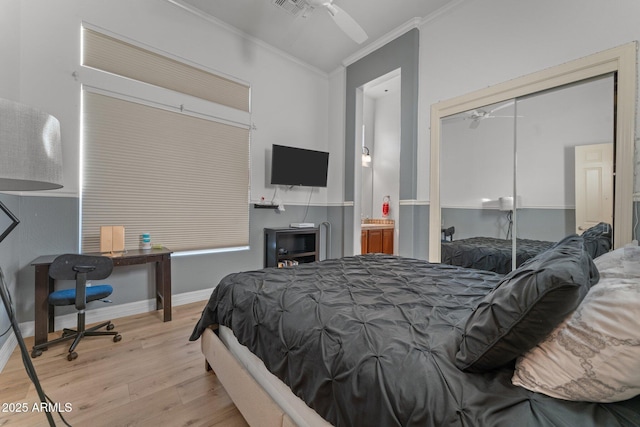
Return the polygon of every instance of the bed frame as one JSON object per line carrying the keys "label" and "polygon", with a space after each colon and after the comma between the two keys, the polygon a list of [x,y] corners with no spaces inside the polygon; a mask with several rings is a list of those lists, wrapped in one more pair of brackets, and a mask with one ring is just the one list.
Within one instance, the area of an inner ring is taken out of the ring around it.
{"label": "bed frame", "polygon": [[[299,426],[286,412],[268,393],[256,380],[253,376],[236,358],[214,331],[218,329],[218,325],[214,325],[204,331],[201,338],[201,348],[206,360],[205,366],[208,371],[213,371],[248,424],[253,427],[294,427]],[[313,427],[331,425],[315,413],[311,415],[317,415],[317,420],[309,420],[308,426]],[[289,391],[292,397],[294,393]]]}
{"label": "bed frame", "polygon": [[295,427],[296,425],[282,409],[259,385],[247,370],[238,362],[220,339],[214,332],[212,328],[208,328],[201,337],[201,345],[202,351],[206,358],[206,370],[213,370],[238,409],[250,426],[270,426]]}

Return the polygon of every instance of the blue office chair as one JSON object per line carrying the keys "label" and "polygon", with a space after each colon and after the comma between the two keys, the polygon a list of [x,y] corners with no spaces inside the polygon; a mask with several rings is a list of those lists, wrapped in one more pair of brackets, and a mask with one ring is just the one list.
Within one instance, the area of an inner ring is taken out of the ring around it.
{"label": "blue office chair", "polygon": [[[75,280],[76,284],[75,288],[59,290],[51,293],[48,298],[48,304],[55,306],[63,306],[74,305],[78,311],[77,316],[77,330],[64,328],[62,337],[34,346],[31,354],[33,358],[40,356],[50,345],[73,339],[67,358],[70,362],[79,356],[74,350],[84,336],[95,336],[108,335],[113,336],[113,342],[118,342],[123,338],[118,332],[112,331],[114,325],[109,321],[100,324],[87,329],[85,325],[85,309],[88,302],[104,299],[112,293],[113,288],[109,285],[86,286],[87,280],[99,280],[107,278],[113,270],[113,261],[109,257],[72,254],[65,254],[55,258],[49,268],[49,276],[55,280]],[[105,326],[108,331],[98,331]]]}

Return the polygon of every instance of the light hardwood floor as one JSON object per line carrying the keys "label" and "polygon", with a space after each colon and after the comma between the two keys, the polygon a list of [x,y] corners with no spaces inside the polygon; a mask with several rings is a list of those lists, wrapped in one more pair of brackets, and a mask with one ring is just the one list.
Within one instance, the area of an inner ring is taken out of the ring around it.
{"label": "light hardwood floor", "polygon": [[[83,339],[77,348],[78,358],[70,363],[66,358],[69,342],[50,347],[42,356],[32,360],[45,393],[55,402],[61,405],[70,404],[72,410],[62,413],[67,422],[74,427],[89,426],[217,426],[234,427],[247,425],[214,374],[205,370],[204,357],[200,350],[200,342],[189,342],[188,338],[205,304],[205,301],[172,308],[172,322],[162,322],[160,311],[111,320],[124,338],[116,344],[108,337],[90,337]],[[38,398],[35,388],[26,375],[17,347],[0,376],[0,426],[48,426],[45,414],[31,411]],[[26,413],[11,412],[10,403],[24,405],[29,409]],[[58,416],[54,414],[56,426],[65,426]],[[27,348],[31,349],[33,338],[26,338]],[[60,336],[56,333],[49,338]]]}

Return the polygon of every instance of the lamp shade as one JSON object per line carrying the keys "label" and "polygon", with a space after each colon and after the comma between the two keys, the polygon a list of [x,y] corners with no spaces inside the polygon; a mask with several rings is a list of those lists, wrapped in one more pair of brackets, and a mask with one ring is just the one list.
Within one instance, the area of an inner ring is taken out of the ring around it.
{"label": "lamp shade", "polygon": [[509,211],[513,210],[513,197],[500,197],[499,200],[499,209],[502,211]]}
{"label": "lamp shade", "polygon": [[366,146],[363,146],[362,159],[362,166],[365,167],[370,167],[372,159],[369,150]]}
{"label": "lamp shade", "polygon": [[[499,210],[504,211],[513,211],[514,209],[514,198],[510,196],[506,197],[500,197],[499,200]],[[521,206],[521,200],[520,196],[517,196],[516,201],[516,208],[520,208]]]}
{"label": "lamp shade", "polygon": [[16,102],[0,98],[0,190],[9,191],[28,191],[57,189],[62,187],[62,154],[59,121],[54,117],[46,113]]}

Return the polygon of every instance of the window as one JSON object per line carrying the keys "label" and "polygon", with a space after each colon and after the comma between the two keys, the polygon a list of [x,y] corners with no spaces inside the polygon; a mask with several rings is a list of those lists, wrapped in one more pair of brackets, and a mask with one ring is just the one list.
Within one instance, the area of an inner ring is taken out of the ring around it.
{"label": "window", "polygon": [[[100,225],[124,225],[126,232],[125,246],[130,249],[139,247],[139,234],[150,232],[153,243],[161,244],[175,251],[199,250],[248,246],[249,228],[249,90],[248,86],[88,29],[83,30],[83,65],[102,71],[83,72],[82,119],[83,131],[81,221],[81,245],[84,252],[99,251]],[[185,104],[195,104],[194,110],[184,109]],[[238,116],[236,112],[226,110],[238,110],[245,113]],[[95,76],[106,71],[108,76]],[[207,100],[192,100],[196,96]]]}

